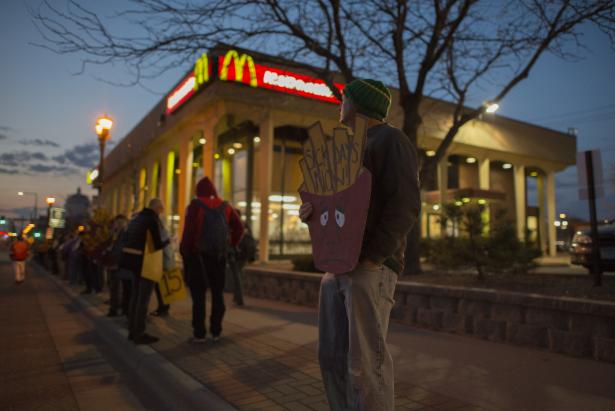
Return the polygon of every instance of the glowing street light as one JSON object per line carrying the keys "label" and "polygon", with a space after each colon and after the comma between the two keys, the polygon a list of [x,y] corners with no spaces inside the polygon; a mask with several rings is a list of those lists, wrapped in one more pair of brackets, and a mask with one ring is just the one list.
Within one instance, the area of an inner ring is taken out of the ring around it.
{"label": "glowing street light", "polygon": [[104,163],[104,154],[106,142],[110,139],[110,130],[113,126],[113,122],[109,116],[105,115],[98,118],[95,127],[95,131],[98,137],[100,152],[100,157],[98,170],[99,174],[97,182],[95,184],[98,189],[99,195],[101,194],[102,190],[103,177]]}
{"label": "glowing street light", "polygon": [[35,201],[34,204],[34,209],[33,218],[36,219],[38,218],[38,210],[37,212],[38,206],[38,194],[35,192],[28,192],[20,191],[17,193],[19,197],[20,196],[30,195],[34,196]]}
{"label": "glowing street light", "polygon": [[50,207],[54,205],[56,201],[56,198],[51,196],[47,197],[46,198],[46,202]]}

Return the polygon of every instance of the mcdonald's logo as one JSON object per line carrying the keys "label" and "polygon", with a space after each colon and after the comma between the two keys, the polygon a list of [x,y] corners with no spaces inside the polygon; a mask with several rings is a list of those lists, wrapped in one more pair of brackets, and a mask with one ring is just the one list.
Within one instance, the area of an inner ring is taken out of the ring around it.
{"label": "mcdonald's logo", "polygon": [[195,79],[194,86],[194,90],[197,91],[200,86],[209,81],[210,74],[209,67],[209,62],[207,54],[203,53],[197,60],[195,63],[193,72]]}
{"label": "mcdonald's logo", "polygon": [[[252,57],[246,54],[240,54],[235,50],[229,50],[224,57],[219,73],[219,78],[222,80],[228,80],[228,72],[232,59],[234,62],[235,81],[248,84],[252,87],[258,87],[258,81],[255,63]],[[248,65],[249,75],[250,76],[249,81],[244,81],[244,68],[246,64]]]}

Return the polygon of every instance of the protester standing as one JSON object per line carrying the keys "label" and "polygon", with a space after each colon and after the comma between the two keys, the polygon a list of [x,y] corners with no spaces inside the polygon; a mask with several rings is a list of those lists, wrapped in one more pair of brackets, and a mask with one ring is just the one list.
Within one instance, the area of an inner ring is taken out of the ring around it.
{"label": "protester standing", "polygon": [[[344,88],[340,117],[342,123],[354,129],[357,113],[369,118],[363,165],[372,175],[372,188],[359,265],[351,272],[340,275],[326,273],[321,280],[319,311],[319,331],[318,354],[324,384],[330,407],[334,410],[377,410],[390,411],[394,409],[394,378],[392,358],[386,343],[390,312],[393,305],[396,280],[403,267],[407,234],[417,221],[420,205],[416,152],[404,132],[384,122],[391,104],[391,92],[382,82],[374,80],[354,80]],[[314,211],[313,204],[304,203],[300,210],[301,219],[308,222]]]}
{"label": "protester standing", "polygon": [[106,253],[105,259],[107,263],[107,268],[109,275],[110,307],[107,316],[114,317],[118,315],[118,311],[121,309],[123,315],[128,316],[130,304],[130,300],[132,285],[132,275],[127,270],[119,268],[119,261],[121,256],[123,245],[123,238],[128,222],[126,216],[119,214],[114,219],[112,223],[111,243]]}
{"label": "protester standing", "polygon": [[230,205],[219,197],[213,184],[208,177],[204,177],[198,183],[196,187],[197,198],[193,199],[187,208],[183,236],[180,246],[180,250],[184,263],[184,273],[190,290],[193,303],[192,315],[193,335],[192,342],[201,343],[205,341],[206,334],[205,319],[205,295],[208,287],[211,291],[211,299],[210,332],[214,341],[218,341],[222,331],[222,322],[225,311],[224,298],[223,294],[225,278],[225,270],[228,247],[236,247],[243,234],[243,225],[238,215]]}
{"label": "protester standing", "polygon": [[[175,268],[175,255],[174,242],[170,238],[168,233],[165,228],[163,223],[159,220],[162,241],[169,240],[169,243],[163,248],[163,271],[165,272]],[[157,309],[149,315],[160,317],[165,317],[169,315],[170,308],[170,304],[165,304],[163,298],[160,287],[160,283],[155,284],[155,293],[157,300]]]}
{"label": "protester standing", "polygon": [[26,261],[29,255],[29,246],[27,242],[23,238],[20,234],[15,241],[11,244],[10,251],[10,257],[13,263],[13,267],[15,276],[15,283],[20,284],[25,281],[26,273]]}
{"label": "protester standing", "polygon": [[[244,306],[243,293],[243,269],[246,264],[255,260],[256,248],[255,241],[250,228],[247,222],[242,222],[244,230],[244,233],[240,242],[237,247],[229,247],[228,260],[228,265],[230,273],[231,285],[233,293],[233,302],[238,306]],[[235,209],[236,214],[241,218],[241,210]]]}
{"label": "protester standing", "polygon": [[164,207],[161,199],[152,199],[147,206],[133,218],[129,223],[124,236],[123,246],[119,266],[132,272],[133,276],[133,283],[131,297],[129,321],[129,339],[133,340],[135,344],[148,344],[156,342],[158,338],[145,333],[147,310],[155,282],[143,277],[142,270],[148,232],[150,234],[155,250],[161,250],[168,244],[169,240],[163,241],[161,237],[159,215],[163,213]]}

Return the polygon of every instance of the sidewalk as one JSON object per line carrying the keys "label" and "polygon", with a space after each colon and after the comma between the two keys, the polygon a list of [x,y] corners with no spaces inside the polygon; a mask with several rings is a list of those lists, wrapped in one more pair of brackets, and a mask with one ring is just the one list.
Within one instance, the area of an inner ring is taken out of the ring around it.
{"label": "sidewalk", "polygon": [[[396,368],[396,404],[398,410],[611,410],[615,409],[615,365],[584,359],[577,359],[537,350],[494,343],[472,338],[420,330],[392,323],[389,338]],[[202,347],[186,343],[191,334],[190,319],[191,308],[188,300],[173,304],[170,318],[150,318],[148,332],[161,337],[161,341],[151,346],[158,353],[239,410],[328,410],[316,358],[316,313],[314,309],[247,297],[244,308],[235,308],[228,299],[222,340],[218,344],[208,343]],[[102,304],[104,295],[90,295],[84,298],[102,311],[108,308]],[[122,328],[125,324],[124,319],[117,319],[114,326]]]}
{"label": "sidewalk", "polygon": [[19,410],[46,409],[79,410],[122,410],[157,409],[131,379],[129,370],[124,369],[113,358],[111,348],[103,343],[92,324],[85,319],[70,299],[48,279],[38,274],[29,266],[27,280],[22,285],[15,285],[12,269],[6,255],[3,251],[0,255],[0,409]]}

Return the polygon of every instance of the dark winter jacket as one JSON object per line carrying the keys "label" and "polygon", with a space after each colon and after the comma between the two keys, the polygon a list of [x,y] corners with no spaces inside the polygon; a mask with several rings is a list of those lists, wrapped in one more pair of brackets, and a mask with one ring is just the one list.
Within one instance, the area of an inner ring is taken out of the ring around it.
{"label": "dark winter jacket", "polygon": [[119,266],[121,268],[127,269],[139,275],[141,271],[143,262],[143,252],[145,248],[147,236],[147,231],[151,234],[155,250],[159,250],[165,247],[169,242],[169,240],[163,241],[161,237],[159,218],[153,209],[145,208],[130,221],[126,230],[122,238],[122,252],[120,257]]}
{"label": "dark winter jacket", "polygon": [[368,128],[364,160],[364,166],[372,173],[372,188],[369,208],[362,249],[361,259],[366,258],[376,263],[386,265],[399,274],[403,269],[407,234],[417,221],[420,208],[420,194],[417,167],[417,156],[407,136],[400,130],[385,123]]}
{"label": "dark winter jacket", "polygon": [[[180,253],[185,256],[197,252],[197,245],[203,230],[204,230],[205,210],[198,202],[204,203],[210,208],[218,208],[224,201],[219,197],[213,184],[208,177],[204,177],[198,183],[196,187],[196,192],[197,198],[193,199],[187,208],[182,239],[180,245]],[[235,247],[240,241],[243,235],[244,227],[238,215],[230,204],[227,204],[224,210],[228,225],[230,234],[229,243],[230,247]]]}

